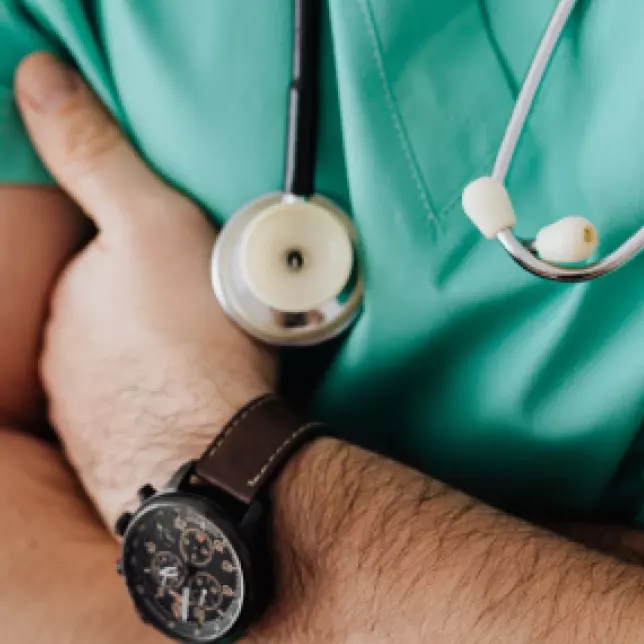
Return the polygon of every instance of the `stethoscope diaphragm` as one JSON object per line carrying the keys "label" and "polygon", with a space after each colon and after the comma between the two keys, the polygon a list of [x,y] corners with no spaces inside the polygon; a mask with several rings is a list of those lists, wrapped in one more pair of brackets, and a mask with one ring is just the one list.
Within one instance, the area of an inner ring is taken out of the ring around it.
{"label": "stethoscope diaphragm", "polygon": [[307,199],[276,193],[258,199],[237,212],[225,226],[215,247],[212,263],[212,279],[215,292],[226,313],[250,335],[269,344],[283,346],[303,346],[317,344],[335,337],[350,325],[360,311],[363,292],[363,278],[359,262],[357,233],[350,219],[332,201],[317,195]]}

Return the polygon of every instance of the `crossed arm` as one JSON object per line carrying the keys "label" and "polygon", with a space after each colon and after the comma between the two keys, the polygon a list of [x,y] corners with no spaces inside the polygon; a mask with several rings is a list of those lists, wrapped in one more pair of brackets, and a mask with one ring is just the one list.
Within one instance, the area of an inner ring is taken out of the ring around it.
{"label": "crossed arm", "polygon": [[[33,436],[44,427],[44,399],[38,379],[37,361],[50,292],[60,270],[89,232],[88,224],[71,201],[56,189],[12,186],[0,186],[0,490],[0,512],[2,531],[0,542],[0,621],[3,641],[19,644],[43,640],[58,644],[78,643],[107,644],[118,641],[155,642],[159,639],[135,620],[118,579],[108,565],[116,557],[117,545],[101,524],[60,452]],[[17,432],[29,429],[33,435]]]}
{"label": "crossed arm", "polygon": [[[641,642],[644,630],[644,574],[638,567],[627,565],[502,514],[398,464],[334,440],[322,440],[308,447],[288,467],[276,484],[274,531],[279,588],[276,602],[248,639],[249,643],[392,642]],[[90,507],[61,454],[36,440],[3,429],[0,433],[0,488],[11,492],[0,496],[4,533],[0,559],[3,581],[0,617],[9,642],[29,642],[46,633],[50,642],[157,643],[163,639],[139,623],[113,567],[119,549]]]}
{"label": "crossed arm", "polygon": [[53,644],[115,644],[120,642],[155,643],[160,639],[136,620],[113,566],[118,546],[100,523],[60,453],[37,439],[3,427],[0,431],[0,514],[3,526],[0,553],[0,569],[3,579],[0,594],[0,619],[4,641],[21,644],[47,640]]}
{"label": "crossed arm", "polygon": [[[276,486],[274,530],[279,587],[277,599],[261,624],[248,636],[248,643],[393,642],[640,642],[644,634],[644,572],[496,511],[400,465],[342,443],[326,440],[309,447],[289,465]],[[46,633],[53,644],[73,642],[155,644],[163,639],[139,623],[114,568],[119,548],[90,506],[60,451],[10,429],[1,429],[0,440],[0,516],[4,519],[0,566],[4,582],[0,594],[0,620],[9,642],[30,642]],[[15,297],[18,305],[31,307],[11,336],[20,340],[3,346],[7,353],[0,376],[0,398],[8,416],[27,424],[39,416],[39,395],[34,371],[23,368],[32,361],[11,356],[36,356],[45,308],[42,303],[60,266],[82,237],[83,226],[71,205],[54,192],[4,189],[0,203],[4,210],[2,243],[20,256],[16,233],[33,245],[35,236],[23,234],[34,226],[41,240],[51,227],[60,236],[56,245],[49,236],[35,263],[15,266],[13,280],[30,275],[32,302],[25,298],[25,287],[5,289],[5,297]],[[189,397],[172,405],[191,417]],[[203,436],[194,434],[194,456],[202,450]],[[173,467],[190,451],[190,445],[182,444]],[[20,382],[23,396],[16,397],[10,383]],[[130,478],[133,464],[125,461],[123,478]],[[147,458],[141,451],[130,459]]]}

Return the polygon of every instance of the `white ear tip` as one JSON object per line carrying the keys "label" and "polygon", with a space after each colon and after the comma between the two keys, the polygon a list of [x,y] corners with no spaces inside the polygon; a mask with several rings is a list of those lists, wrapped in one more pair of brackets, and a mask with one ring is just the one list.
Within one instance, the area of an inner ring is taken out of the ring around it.
{"label": "white ear tip", "polygon": [[497,236],[502,231],[515,225],[516,219],[514,209],[506,189],[503,183],[491,177],[481,177],[468,185],[463,192],[462,202],[465,213],[479,229],[486,238],[491,239]]}
{"label": "white ear tip", "polygon": [[594,226],[586,219],[579,217],[568,217],[542,229],[538,234],[533,245],[542,260],[560,263],[578,263],[588,260],[596,250],[599,242],[599,236]]}

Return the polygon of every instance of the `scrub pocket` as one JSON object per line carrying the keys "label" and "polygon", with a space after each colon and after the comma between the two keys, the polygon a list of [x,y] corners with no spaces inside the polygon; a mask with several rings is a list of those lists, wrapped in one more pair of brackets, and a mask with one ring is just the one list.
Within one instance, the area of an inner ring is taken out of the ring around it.
{"label": "scrub pocket", "polygon": [[509,78],[490,29],[484,5],[476,0],[453,0],[449,2],[430,2],[415,0],[394,3],[389,0],[359,0],[370,49],[373,56],[372,66],[381,87],[381,100],[387,110],[406,168],[424,206],[439,218],[459,203],[463,186],[477,175],[489,173],[514,104],[513,81]]}

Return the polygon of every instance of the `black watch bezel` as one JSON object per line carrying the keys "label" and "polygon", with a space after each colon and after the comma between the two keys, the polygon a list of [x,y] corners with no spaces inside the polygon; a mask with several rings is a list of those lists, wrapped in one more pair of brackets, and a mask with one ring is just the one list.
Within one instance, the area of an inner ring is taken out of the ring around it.
{"label": "black watch bezel", "polygon": [[[170,491],[157,494],[140,507],[129,524],[123,538],[121,551],[122,571],[124,581],[136,609],[142,620],[171,639],[186,644],[228,644],[241,638],[259,617],[268,599],[265,595],[269,584],[267,578],[267,567],[261,564],[270,554],[261,547],[266,543],[264,537],[266,510],[258,504],[249,508],[248,514],[252,514],[250,520],[236,520],[219,503],[199,493],[182,491]],[[241,564],[244,586],[244,597],[240,614],[232,629],[215,639],[198,639],[182,637],[168,627],[148,606],[149,601],[137,593],[129,580],[128,551],[131,546],[131,536],[143,519],[152,512],[165,507],[175,507],[179,505],[189,506],[212,522],[227,538],[235,550]]]}

